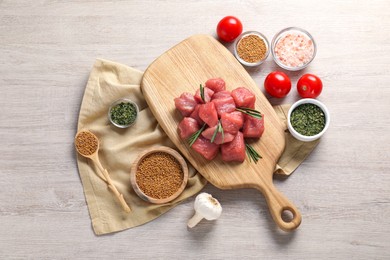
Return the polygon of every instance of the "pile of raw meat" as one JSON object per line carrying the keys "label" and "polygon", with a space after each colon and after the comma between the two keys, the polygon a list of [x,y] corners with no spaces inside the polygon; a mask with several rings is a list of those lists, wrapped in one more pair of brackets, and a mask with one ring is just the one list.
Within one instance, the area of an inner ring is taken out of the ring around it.
{"label": "pile of raw meat", "polygon": [[[188,93],[184,93],[179,97],[174,99],[175,105],[182,115],[184,117],[178,126],[178,131],[180,136],[183,140],[187,140],[204,125],[206,126],[203,131],[191,147],[205,158],[211,160],[216,157],[220,149],[223,161],[231,161],[244,162],[246,154],[246,148],[244,138],[260,138],[264,131],[264,115],[259,119],[236,110],[236,108],[247,108],[254,109],[256,97],[251,91],[244,87],[237,88],[230,92],[226,90],[225,81],[219,77],[206,81],[204,89],[204,101],[201,96],[200,89],[196,91],[195,95]],[[224,132],[218,131],[216,132],[218,126],[222,126]],[[217,133],[214,137],[213,143],[212,141],[214,133]]]}

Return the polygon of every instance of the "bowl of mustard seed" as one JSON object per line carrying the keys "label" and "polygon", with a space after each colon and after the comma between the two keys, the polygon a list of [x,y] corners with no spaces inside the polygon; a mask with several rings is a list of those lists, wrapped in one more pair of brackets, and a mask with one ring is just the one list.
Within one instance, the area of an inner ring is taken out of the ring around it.
{"label": "bowl of mustard seed", "polygon": [[138,107],[136,103],[129,99],[122,98],[117,100],[110,105],[108,112],[108,117],[110,122],[115,126],[119,128],[126,128],[134,124],[138,116],[139,111]]}
{"label": "bowl of mustard seed", "polygon": [[295,138],[301,141],[308,142],[313,141],[318,139],[325,133],[329,126],[330,122],[330,115],[328,110],[326,106],[321,102],[315,99],[308,98],[302,99],[294,103],[290,108],[287,115],[287,123],[289,131]]}
{"label": "bowl of mustard seed", "polygon": [[132,164],[130,176],[131,185],[138,196],[145,201],[156,204],[162,204],[170,202],[177,198],[184,190],[187,184],[188,178],[188,167],[183,157],[175,150],[171,148],[163,146],[148,149],[140,154]]}
{"label": "bowl of mustard seed", "polygon": [[243,33],[235,40],[234,47],[234,54],[237,60],[243,65],[249,67],[254,67],[259,65],[263,63],[267,58],[270,52],[270,47],[269,43],[267,39],[264,35],[259,32],[253,31],[248,31]]}

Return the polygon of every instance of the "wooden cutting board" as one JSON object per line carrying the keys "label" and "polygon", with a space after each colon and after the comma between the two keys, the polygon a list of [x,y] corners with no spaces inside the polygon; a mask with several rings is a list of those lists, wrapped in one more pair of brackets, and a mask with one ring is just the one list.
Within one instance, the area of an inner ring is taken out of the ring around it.
{"label": "wooden cutting board", "polygon": [[[152,112],[165,132],[181,152],[189,161],[210,183],[221,189],[254,188],[260,191],[265,197],[274,220],[280,228],[286,231],[294,230],[300,225],[301,215],[295,206],[274,187],[272,180],[273,173],[276,164],[284,149],[285,145],[284,131],[280,122],[272,107],[246,70],[242,66],[228,50],[211,36],[205,35],[195,35],[178,44],[157,58],[145,71],[141,85],[144,96]],[[179,112],[175,110],[174,98],[178,97],[184,92],[195,93],[200,84],[211,78],[220,77],[226,81],[227,89],[232,90],[238,87],[244,86],[251,90],[256,96],[256,109],[264,113],[265,127],[265,132],[259,140],[251,144],[262,157],[257,164],[246,160],[242,163],[222,162],[220,155],[210,162],[191,149],[187,143],[179,138],[177,127],[182,118]],[[283,211],[291,211],[293,220],[285,221],[281,217]]]}

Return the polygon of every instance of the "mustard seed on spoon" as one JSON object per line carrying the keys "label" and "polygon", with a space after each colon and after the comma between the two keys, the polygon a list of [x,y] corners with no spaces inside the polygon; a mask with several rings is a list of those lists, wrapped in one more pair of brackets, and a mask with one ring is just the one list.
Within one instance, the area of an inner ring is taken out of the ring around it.
{"label": "mustard seed on spoon", "polygon": [[78,153],[83,156],[92,160],[99,168],[103,175],[98,176],[103,179],[118,199],[122,207],[126,212],[130,212],[131,210],[124,199],[123,195],[117,190],[112,181],[106,169],[104,169],[99,160],[98,155],[99,144],[99,140],[96,135],[91,132],[86,130],[82,130],[76,134],[75,141],[75,147]]}

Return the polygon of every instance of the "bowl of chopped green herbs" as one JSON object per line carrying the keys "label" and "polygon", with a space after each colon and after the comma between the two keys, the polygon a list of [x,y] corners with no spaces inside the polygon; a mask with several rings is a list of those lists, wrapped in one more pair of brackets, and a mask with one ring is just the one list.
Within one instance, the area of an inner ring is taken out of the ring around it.
{"label": "bowl of chopped green herbs", "polygon": [[329,112],[327,108],[324,104],[319,101],[315,99],[305,98],[307,99],[302,99],[294,103],[291,107],[288,112],[287,121],[288,128],[291,134],[297,139],[301,141],[308,142],[316,140],[322,136],[326,131],[329,126],[330,120],[330,116]]}
{"label": "bowl of chopped green herbs", "polygon": [[112,103],[108,111],[108,116],[111,123],[117,127],[122,128],[126,128],[134,124],[138,116],[139,110],[137,104],[129,99],[122,98]]}

